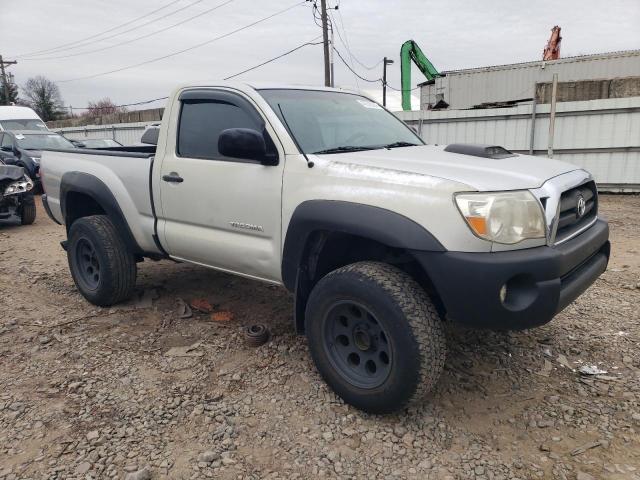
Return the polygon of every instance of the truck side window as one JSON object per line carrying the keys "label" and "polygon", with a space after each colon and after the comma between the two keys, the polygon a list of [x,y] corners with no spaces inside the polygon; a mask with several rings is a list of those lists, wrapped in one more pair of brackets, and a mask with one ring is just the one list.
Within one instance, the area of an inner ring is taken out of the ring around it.
{"label": "truck side window", "polygon": [[211,99],[196,100],[196,99],[183,100],[180,114],[177,145],[177,154],[181,157],[209,159],[221,159],[231,161],[243,161],[238,159],[233,159],[222,156],[218,151],[218,139],[221,131],[230,128],[249,128],[261,131],[263,126],[257,122],[255,117],[250,115],[243,109],[233,104],[223,101]]}

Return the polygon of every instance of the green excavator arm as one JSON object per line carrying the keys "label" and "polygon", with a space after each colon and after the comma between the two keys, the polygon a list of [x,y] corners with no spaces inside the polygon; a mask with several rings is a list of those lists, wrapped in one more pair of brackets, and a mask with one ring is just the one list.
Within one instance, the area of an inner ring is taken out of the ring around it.
{"label": "green excavator arm", "polygon": [[401,77],[402,105],[403,111],[411,110],[411,61],[415,64],[425,76],[427,80],[431,80],[440,75],[427,57],[423,53],[414,40],[408,40],[402,44],[400,53],[401,63]]}

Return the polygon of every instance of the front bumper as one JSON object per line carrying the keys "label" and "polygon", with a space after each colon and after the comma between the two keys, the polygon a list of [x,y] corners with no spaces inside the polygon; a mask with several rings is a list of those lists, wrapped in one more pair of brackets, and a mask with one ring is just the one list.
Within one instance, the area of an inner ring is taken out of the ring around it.
{"label": "front bumper", "polygon": [[[583,293],[607,268],[610,251],[608,223],[599,219],[593,226],[576,237],[560,245],[552,247],[545,246],[521,250],[487,253],[441,252],[413,252],[414,256],[428,274],[449,318],[465,325],[478,328],[507,329],[523,329],[545,324]],[[499,297],[503,285],[507,286],[504,301]]]}

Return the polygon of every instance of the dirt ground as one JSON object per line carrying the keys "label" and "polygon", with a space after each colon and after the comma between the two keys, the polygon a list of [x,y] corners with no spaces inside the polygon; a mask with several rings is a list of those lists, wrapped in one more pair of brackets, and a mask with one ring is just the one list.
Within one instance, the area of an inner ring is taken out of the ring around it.
{"label": "dirt ground", "polygon": [[[610,220],[613,255],[607,272],[584,295],[548,325],[531,331],[498,333],[447,326],[449,353],[444,376],[424,406],[383,417],[364,414],[344,404],[321,380],[309,358],[305,338],[296,336],[292,324],[292,298],[284,290],[185,264],[146,261],[139,265],[139,299],[115,308],[99,309],[86,302],[74,287],[60,243],[65,230],[48,219],[38,199],[38,219],[31,227],[4,222],[0,228],[0,479],[147,478],[265,478],[566,479],[640,479],[640,196],[601,196],[601,213]],[[233,312],[234,319],[224,322],[194,311],[192,318],[180,318],[179,299],[189,302],[202,297],[218,311]],[[260,321],[272,331],[271,342],[256,349],[244,344],[241,328]],[[608,373],[584,376],[577,369],[591,364]]]}

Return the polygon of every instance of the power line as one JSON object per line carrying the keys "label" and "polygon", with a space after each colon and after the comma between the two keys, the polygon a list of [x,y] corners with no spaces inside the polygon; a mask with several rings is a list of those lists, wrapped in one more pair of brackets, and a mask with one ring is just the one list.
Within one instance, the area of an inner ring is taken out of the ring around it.
{"label": "power line", "polygon": [[[348,38],[341,13],[340,9],[336,9],[338,13],[339,21],[345,36],[346,42],[344,42],[339,32],[339,29],[337,30],[339,38],[347,50],[350,56],[351,60],[356,62],[362,67],[368,70],[372,70],[376,68],[381,64],[383,60],[381,60],[374,65],[370,67],[361,62],[352,52],[349,45]],[[333,14],[332,17],[333,20]]]}
{"label": "power line", "polygon": [[[333,14],[329,17],[331,18],[331,27],[334,32],[334,22],[335,24],[335,30],[338,34],[339,39],[345,48],[346,48],[348,53],[351,60],[351,65],[353,65],[353,56],[348,46],[348,41],[343,40],[342,36],[338,27],[337,22],[335,22]],[[354,73],[354,77],[356,85],[358,90],[360,90],[360,86],[359,84],[358,77],[353,70],[352,67],[349,67],[352,72]],[[343,30],[345,34],[345,38],[347,38],[346,32],[343,25]],[[332,47],[335,51],[335,47],[333,44]]]}
{"label": "power line", "polygon": [[306,46],[313,45],[319,45],[324,42],[314,42],[322,36],[318,36],[310,41],[302,44],[284,53],[279,55],[259,64],[232,75],[224,78],[224,80],[228,80],[236,77],[255,69],[265,65],[274,61],[290,54]]}
{"label": "power line", "polygon": [[83,42],[101,36],[106,33],[108,33],[138,21],[148,16],[150,16],[183,0],[173,0],[165,5],[134,19],[106,30],[85,38],[46,49],[24,53],[16,56],[18,57],[29,56],[47,52],[52,53],[57,50],[64,50],[66,46],[72,45],[78,42]]}
{"label": "power line", "polygon": [[339,50],[334,47],[333,48],[334,50],[337,54],[340,59],[349,70],[360,79],[366,82],[373,83],[382,82],[382,78],[373,79],[369,79],[362,76],[355,71],[348,63],[343,57]]}
{"label": "power line", "polygon": [[[270,59],[253,66],[242,71],[223,78],[223,80],[228,80],[236,77],[248,72],[256,69],[290,54],[307,46],[321,44],[324,42],[316,42],[320,37],[319,35],[313,39],[289,50],[281,54],[271,58]],[[162,100],[166,100],[168,96],[127,104],[109,106],[104,108],[119,108],[142,105],[151,103]],[[71,107],[75,110],[87,110],[94,107]]]}
{"label": "power line", "polygon": [[22,60],[24,61],[34,61],[60,59],[68,58],[102,51],[128,44],[157,34],[186,23],[220,8],[234,1],[235,0],[228,0],[223,3],[199,13],[172,25],[163,28],[135,38],[104,47],[92,50],[84,51],[67,55],[50,57],[28,58]]}
{"label": "power line", "polygon": [[232,31],[184,49],[180,50],[142,62],[112,70],[86,76],[63,80],[59,80],[58,83],[62,83],[93,78],[122,71],[152,63],[184,53],[201,47],[230,36],[241,31],[256,25],[286,12],[305,3],[306,2],[298,2],[284,9],[239,28]]}
{"label": "power line", "polygon": [[[139,29],[163,19],[176,14],[204,1],[205,0],[196,0],[191,3],[177,9],[159,17],[152,19],[147,22],[134,26],[133,27],[96,40],[77,44],[77,45],[60,50],[56,52],[49,52],[57,54],[65,50],[74,49],[80,47],[84,47],[96,43],[102,42],[125,34]],[[47,59],[67,58],[66,56],[56,56],[44,58]],[[39,60],[43,58],[29,58],[24,60]],[[46,54],[41,54],[36,56],[39,57]],[[74,56],[78,54],[70,54],[69,56]],[[110,48],[108,45],[107,47],[102,49]],[[92,53],[90,52],[82,52],[85,53]]]}

